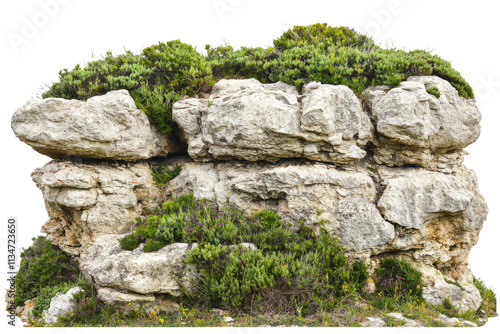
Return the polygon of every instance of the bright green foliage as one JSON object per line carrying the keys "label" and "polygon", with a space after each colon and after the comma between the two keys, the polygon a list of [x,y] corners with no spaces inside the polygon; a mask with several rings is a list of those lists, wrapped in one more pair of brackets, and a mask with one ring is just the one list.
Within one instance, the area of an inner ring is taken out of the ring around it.
{"label": "bright green foliage", "polygon": [[[219,209],[214,208],[212,203],[206,200],[195,200],[191,194],[162,205],[162,209],[151,215],[130,235],[120,241],[124,250],[144,242],[144,252],[155,251],[174,242],[198,243],[198,247],[189,252],[187,262],[195,266],[202,279],[196,285],[195,293],[188,291],[188,298],[195,299],[206,306],[222,306],[242,309],[256,306],[269,301],[266,297],[273,289],[284,289],[288,291],[280,300],[280,307],[295,310],[295,304],[305,303],[319,294],[326,294],[332,298],[358,293],[368,277],[365,265],[358,262],[353,264],[349,263],[340,244],[330,234],[323,230],[317,235],[311,230],[302,225],[294,230],[282,222],[278,214],[268,210],[261,211],[250,217],[244,216],[241,211],[229,206]],[[254,243],[258,250],[235,246],[242,243]]]}
{"label": "bright green foliage", "polygon": [[458,91],[461,96],[473,98],[473,93],[471,88],[458,72],[451,67],[450,63],[426,51],[418,50],[408,52],[401,50],[379,48],[370,38],[343,27],[329,27],[324,23],[307,26],[296,26],[274,41],[274,48],[243,48],[236,50],[229,46],[213,48],[207,45],[207,58],[212,67],[215,78],[255,78],[265,83],[280,81],[294,85],[300,90],[307,82],[318,81],[324,84],[346,85],[359,95],[368,86],[385,85],[396,86],[410,76],[419,75],[436,75],[449,81]]}
{"label": "bright green foliage", "polygon": [[171,116],[171,106],[182,96],[195,94],[201,90],[205,90],[213,83],[210,66],[204,57],[189,45],[176,40],[165,43],[159,43],[144,49],[141,54],[136,55],[129,51],[124,54],[115,56],[109,53],[102,59],[90,62],[82,68],[78,64],[71,72],[66,69],[59,72],[59,81],[53,84],[48,91],[43,94],[44,98],[52,97],[85,100],[93,96],[104,94],[112,90],[127,89],[140,109],[144,110],[153,125],[165,133],[170,133],[173,123]]}
{"label": "bright green foliage", "polygon": [[79,271],[77,266],[71,262],[67,255],[57,247],[53,245],[42,236],[33,239],[33,245],[22,251],[21,256],[22,261],[18,272],[15,278],[16,294],[14,302],[16,307],[23,306],[25,301],[34,298],[40,293],[43,288],[56,286],[62,283],[70,280],[78,275]]}
{"label": "bright green foliage", "polygon": [[157,168],[154,168],[152,172],[152,176],[155,183],[156,184],[160,186],[164,186],[165,185],[180,174],[181,170],[181,166],[176,164],[173,168],[169,166],[165,166]]}
{"label": "bright green foliage", "polygon": [[423,301],[423,286],[421,273],[404,260],[399,260],[395,258],[386,258],[381,261],[380,265],[376,268],[375,272],[377,276],[377,287],[380,292],[387,297],[399,299],[406,301],[412,300],[419,301]]}
{"label": "bright green foliage", "polygon": [[273,43],[276,49],[282,51],[291,49],[297,47],[301,47],[307,45],[314,45],[326,47],[335,46],[339,46],[369,49],[378,47],[374,44],[373,40],[364,35],[358,34],[353,30],[346,27],[330,27],[326,24],[318,24],[320,23],[307,26],[295,26],[284,33],[279,38],[274,40]]}
{"label": "bright green foliage", "polygon": [[484,311],[488,317],[497,316],[497,300],[495,292],[491,289],[486,287],[485,283],[480,279],[473,277],[473,282],[475,286],[479,291],[481,295],[482,299],[482,303],[479,309]]}
{"label": "bright green foliage", "polygon": [[58,97],[83,100],[117,89],[128,89],[137,106],[147,114],[152,124],[162,132],[170,133],[174,125],[171,112],[172,105],[182,97],[209,90],[217,79],[254,78],[264,83],[281,81],[296,86],[300,91],[307,82],[318,81],[324,84],[346,85],[359,95],[368,86],[383,85],[396,86],[411,75],[435,75],[447,80],[456,88],[461,97],[474,98],[471,87],[448,62],[426,51],[418,50],[409,52],[378,47],[371,38],[344,27],[329,27],[325,23],[306,26],[297,26],[285,32],[273,42],[273,47],[260,48],[243,47],[235,51],[232,46],[206,47],[207,57],[203,56],[191,46],[177,40],[150,46],[137,55],[129,51],[119,55],[108,54],[102,59],[90,62],[82,67],[78,65],[72,70],[65,69],[59,72],[59,78],[42,97]]}
{"label": "bright green foliage", "polygon": [[428,93],[435,96],[436,98],[440,98],[440,92],[438,88],[436,87],[432,87],[426,90],[427,92]]}

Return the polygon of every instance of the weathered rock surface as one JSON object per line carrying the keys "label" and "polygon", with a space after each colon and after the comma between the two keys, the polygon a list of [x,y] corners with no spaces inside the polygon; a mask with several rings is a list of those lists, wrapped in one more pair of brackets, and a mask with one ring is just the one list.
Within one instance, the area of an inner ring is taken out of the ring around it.
{"label": "weathered rock surface", "polygon": [[110,288],[99,288],[98,291],[99,298],[100,298],[107,303],[113,305],[117,310],[122,312],[127,315],[131,313],[132,310],[137,310],[142,307],[142,311],[148,314],[152,312],[157,313],[161,310],[167,313],[175,312],[179,309],[179,305],[164,295],[140,294],[120,291]]}
{"label": "weathered rock surface", "polygon": [[188,151],[193,159],[203,161],[236,159],[252,161],[262,160],[275,161],[281,158],[304,158],[341,164],[350,163],[361,159],[366,156],[365,144],[373,138],[373,127],[368,116],[363,110],[360,102],[352,91],[346,86],[323,85],[315,82],[306,85],[303,90],[303,95],[299,95],[295,88],[284,83],[262,84],[253,78],[245,80],[220,80],[214,87],[212,93],[208,99],[191,98],[178,101],[173,105],[173,119],[177,122],[189,145]]}
{"label": "weathered rock surface", "polygon": [[457,168],[453,174],[446,174],[428,171],[417,168],[390,168],[380,166],[378,170],[382,184],[385,188],[378,202],[378,206],[386,218],[397,227],[395,240],[382,251],[407,251],[416,262],[431,265],[438,269],[448,270],[450,276],[457,280],[467,269],[469,251],[478,242],[479,233],[486,218],[488,210],[484,199],[479,192],[475,173],[464,166]]}
{"label": "weathered rock surface", "polygon": [[[446,282],[442,276],[436,279],[433,285],[427,284],[423,289],[423,295],[427,303],[438,306],[443,304],[446,299],[461,313],[471,310],[476,311],[481,305],[482,299],[480,293],[472,282],[472,276],[469,272],[468,282],[460,281],[459,283],[462,288],[456,285],[452,284]],[[465,275],[461,275],[463,280]]]}
{"label": "weathered rock surface", "polygon": [[80,247],[92,243],[93,238],[106,234],[121,234],[129,231],[131,221],[140,216],[144,207],[154,207],[158,205],[160,196],[158,187],[154,185],[149,164],[145,162],[122,164],[72,162],[68,161],[52,161],[32,173],[32,178],[42,191],[49,218],[41,230],[47,234],[49,240],[71,255],[79,255]]}
{"label": "weathered rock surface", "polygon": [[385,327],[387,326],[384,321],[383,319],[375,317],[367,317],[365,321],[361,323],[360,324],[361,327]]}
{"label": "weathered rock surface", "polygon": [[[374,160],[378,163],[390,166],[400,166],[408,164],[421,166],[440,171],[449,172],[462,162],[462,149],[468,145],[476,141],[479,136],[481,116],[474,100],[462,98],[450,83],[436,76],[416,76],[410,78],[395,88],[391,89],[387,86],[372,87],[365,91],[365,96],[371,110],[379,140],[374,151]],[[437,88],[441,94],[439,98],[427,92],[427,88]]]}
{"label": "weathered rock surface", "polygon": [[42,100],[30,100],[15,112],[12,118],[11,125],[17,137],[40,153],[55,158],[67,156],[76,156],[105,159],[125,160],[130,161],[165,155],[173,149],[174,143],[168,143],[166,137],[161,135],[150,123],[145,113],[138,109],[127,90],[110,91],[104,95],[90,98],[87,102],[57,98],[50,98]]}
{"label": "weathered rock surface", "polygon": [[84,291],[79,287],[74,287],[69,290],[64,294],[58,292],[52,299],[50,303],[50,307],[43,312],[42,316],[45,323],[50,324],[58,322],[58,317],[62,316],[66,316],[70,313],[74,311],[76,307],[76,303],[74,295]]}
{"label": "weathered rock surface", "polygon": [[423,325],[417,321],[405,317],[400,313],[389,313],[386,315],[390,317],[405,323],[400,327],[420,327]]}
{"label": "weathered rock surface", "polygon": [[100,287],[105,287],[123,291],[127,293],[132,293],[144,295],[162,294],[166,293],[176,296],[180,294],[179,282],[189,286],[189,278],[195,277],[192,268],[184,263],[188,253],[196,244],[173,243],[155,252],[143,253],[143,244],[133,251],[123,250],[119,242],[119,238],[125,235],[105,235],[95,239],[93,244],[80,257],[80,267],[85,275],[87,276]]}
{"label": "weathered rock surface", "polygon": [[217,164],[201,163],[186,164],[181,173],[173,182],[175,197],[187,193],[193,193],[195,197],[213,199],[218,203],[231,203],[249,214],[265,209],[270,209],[280,214],[283,220],[294,223],[302,221],[307,225],[315,227],[317,222],[324,221],[324,227],[339,238],[341,243],[354,250],[365,250],[386,244],[394,239],[394,227],[382,218],[375,204],[377,195],[376,187],[371,177],[366,174],[354,171],[339,171],[333,166],[322,164],[285,162],[280,164],[230,163],[221,163]]}

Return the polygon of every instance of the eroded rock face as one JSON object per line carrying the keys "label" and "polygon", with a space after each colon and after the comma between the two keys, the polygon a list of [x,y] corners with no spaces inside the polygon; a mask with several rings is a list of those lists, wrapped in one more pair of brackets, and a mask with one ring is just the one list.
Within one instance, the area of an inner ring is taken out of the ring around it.
{"label": "eroded rock face", "polygon": [[15,112],[12,118],[11,126],[17,137],[40,153],[53,158],[68,156],[74,156],[132,161],[158,156],[164,156],[173,149],[173,143],[168,143],[166,137],[161,135],[150,123],[145,113],[139,110],[127,90],[110,91],[104,95],[90,98],[87,102],[57,98],[50,98],[42,100],[30,100]]}
{"label": "eroded rock face", "polygon": [[[390,166],[401,166],[407,164],[416,165],[446,172],[450,172],[454,167],[462,162],[462,149],[476,141],[480,133],[480,124],[481,116],[474,100],[462,98],[450,83],[436,76],[417,76],[408,78],[408,81],[402,82],[398,87],[391,89],[387,86],[373,87],[365,91],[365,96],[372,113],[372,118],[375,123],[376,131],[379,135],[373,158],[378,163]],[[441,94],[439,98],[426,91],[431,88],[437,88]]]}
{"label": "eroded rock face", "polygon": [[69,290],[64,294],[58,292],[55,296],[50,302],[50,306],[47,310],[43,311],[42,317],[46,324],[50,324],[58,322],[58,317],[62,316],[66,316],[70,313],[74,311],[76,307],[76,303],[74,295],[84,291],[79,287],[74,287]]}
{"label": "eroded rock face", "polygon": [[396,236],[392,243],[382,251],[399,251],[403,250],[411,254],[414,261],[433,266],[438,269],[447,271],[449,275],[458,280],[467,269],[469,251],[477,243],[480,231],[486,218],[488,210],[484,199],[479,192],[475,173],[464,166],[460,166],[452,175],[428,171],[418,168],[392,168],[382,167],[378,168],[381,180],[385,188],[378,202],[378,206],[386,219],[397,226]]}
{"label": "eroded rock face", "polygon": [[251,161],[265,160],[274,161],[284,158],[300,158],[344,164],[360,160],[366,155],[365,145],[373,136],[373,128],[368,116],[362,109],[360,102],[351,90],[344,86],[323,85],[315,82],[306,85],[303,91],[304,95],[299,95],[295,88],[284,83],[262,84],[253,78],[245,80],[220,80],[214,87],[212,93],[208,99],[191,98],[178,101],[173,105],[173,119],[177,122],[189,145],[188,152],[194,160],[205,161],[237,159]]}
{"label": "eroded rock face", "polygon": [[178,282],[189,285],[189,278],[195,277],[192,268],[184,263],[188,252],[197,244],[173,243],[155,252],[143,253],[143,244],[133,251],[122,250],[119,239],[125,235],[104,235],[95,239],[93,244],[80,257],[80,267],[85,274],[100,287],[124,290],[128,293],[147,295],[166,293],[176,296],[180,295],[180,288]]}
{"label": "eroded rock face", "polygon": [[341,243],[354,250],[365,250],[389,243],[394,237],[394,227],[382,218],[375,204],[377,192],[373,179],[366,174],[354,171],[339,171],[334,166],[318,163],[298,163],[288,162],[276,164],[265,164],[221,163],[217,164],[199,163],[186,164],[181,173],[173,182],[175,197],[185,193],[193,193],[195,197],[213,199],[218,203],[231,203],[250,215],[265,208],[278,212],[284,221],[295,223],[302,221],[312,227],[317,227],[316,222],[325,221],[324,227],[338,237]]}
{"label": "eroded rock face", "polygon": [[136,310],[142,307],[142,311],[145,313],[157,313],[161,310],[167,313],[175,312],[179,309],[179,305],[164,295],[147,295],[134,293],[124,292],[110,288],[99,288],[98,291],[99,298],[100,298],[107,303],[114,306],[119,311],[129,316],[132,310]]}
{"label": "eroded rock face", "polygon": [[42,191],[48,213],[50,218],[41,229],[46,233],[49,240],[71,255],[79,255],[80,247],[90,244],[95,237],[106,234],[121,234],[127,232],[131,227],[130,222],[140,216],[144,207],[156,207],[159,203],[160,195],[158,187],[154,185],[149,164],[145,162],[123,164],[95,163],[83,163],[67,161],[52,161],[32,173],[32,178]]}

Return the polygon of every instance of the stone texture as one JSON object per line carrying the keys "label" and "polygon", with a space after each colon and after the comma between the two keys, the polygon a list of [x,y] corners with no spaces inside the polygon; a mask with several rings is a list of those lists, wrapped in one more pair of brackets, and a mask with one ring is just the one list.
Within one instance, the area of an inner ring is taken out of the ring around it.
{"label": "stone texture", "polygon": [[404,322],[404,324],[400,327],[422,327],[423,325],[417,321],[405,317],[400,313],[388,313],[387,316],[391,317],[400,321]]}
{"label": "stone texture", "polygon": [[383,319],[375,317],[367,317],[365,321],[361,323],[360,324],[361,327],[385,327],[387,326],[384,321]]}
{"label": "stone texture", "polygon": [[148,314],[152,312],[157,313],[161,310],[167,313],[175,312],[179,309],[179,305],[164,295],[147,295],[120,291],[115,289],[102,287],[98,289],[98,293],[99,297],[108,304],[112,305],[119,311],[129,316],[132,310],[137,310],[142,307],[141,311]]}
{"label": "stone texture", "polygon": [[131,227],[130,222],[140,216],[144,207],[155,208],[160,200],[159,188],[153,184],[150,167],[146,162],[114,164],[106,163],[90,163],[66,161],[53,161],[40,168],[36,169],[32,174],[33,179],[42,192],[50,219],[42,228],[50,241],[56,244],[69,254],[77,256],[80,252],[80,247],[92,243],[92,239],[102,234],[121,234],[127,232]]}
{"label": "stone texture", "polygon": [[459,282],[461,286],[464,290],[457,286],[456,285],[447,283],[442,276],[435,280],[434,285],[427,284],[423,289],[423,295],[426,300],[426,302],[432,305],[442,305],[447,298],[454,307],[461,313],[471,310],[476,311],[480,306],[482,302],[482,299],[480,294],[476,287],[472,284],[472,276],[469,272],[469,282],[465,282],[463,281]]}
{"label": "stone texture", "polygon": [[[411,78],[392,89],[386,86],[373,87],[365,91],[365,98],[371,110],[379,140],[374,150],[374,159],[377,163],[381,163],[391,166],[401,166],[407,164],[417,165],[446,172],[450,172],[454,167],[462,162],[462,149],[468,145],[476,141],[479,136],[481,115],[474,100],[462,98],[451,84],[437,76],[420,76]],[[437,87],[441,93],[439,98],[426,92],[426,89]]]}
{"label": "stone texture", "polygon": [[42,100],[30,100],[15,112],[12,118],[11,125],[17,137],[40,153],[55,158],[67,156],[78,156],[103,159],[125,160],[130,161],[165,155],[170,151],[174,150],[174,143],[169,143],[150,123],[145,113],[138,109],[127,90],[110,91],[104,95],[90,98],[87,102],[57,98],[50,98]]}
{"label": "stone texture", "polygon": [[446,269],[448,275],[454,279],[459,279],[464,273],[468,276],[468,256],[471,249],[478,241],[480,231],[486,218],[488,210],[484,199],[479,192],[475,173],[464,166],[457,168],[452,176],[441,173],[423,170],[419,168],[390,168],[379,166],[378,171],[381,184],[385,187],[378,202],[381,211],[389,221],[395,224],[396,231],[394,240],[388,245],[379,248],[377,252],[406,251],[416,262],[433,266],[438,269]]}
{"label": "stone texture", "polygon": [[341,164],[347,164],[361,159],[366,156],[365,145],[373,136],[373,128],[368,116],[363,110],[360,102],[352,91],[345,86],[324,85],[314,82],[304,86],[303,95],[298,94],[295,88],[284,83],[262,84],[253,78],[245,80],[222,80],[216,83],[208,99],[193,98],[180,100],[173,105],[173,119],[177,122],[189,145],[188,151],[193,159],[201,161],[238,159],[252,161],[262,160],[273,161],[283,158],[304,158]]}
{"label": "stone texture", "polygon": [[174,190],[174,197],[187,193],[193,193],[195,197],[213,199],[221,205],[228,203],[235,205],[246,213],[251,214],[264,209],[269,209],[278,213],[284,221],[296,224],[300,221],[315,228],[318,221],[325,221],[324,227],[339,238],[341,243],[353,250],[365,250],[389,243],[394,239],[394,227],[383,219],[375,204],[377,193],[376,187],[371,177],[366,174],[354,171],[339,171],[334,166],[318,163],[283,162],[275,164],[233,163],[222,163],[218,164],[200,163],[186,164],[181,173],[172,183]]}
{"label": "stone texture", "polygon": [[43,312],[42,316],[45,323],[50,324],[58,322],[58,316],[66,316],[70,313],[74,311],[76,306],[76,302],[73,296],[83,291],[80,287],[74,287],[69,290],[64,294],[58,292],[51,300],[49,308]]}
{"label": "stone texture", "polygon": [[167,293],[176,296],[180,295],[180,289],[178,281],[189,287],[189,278],[195,277],[192,268],[184,263],[187,254],[196,244],[191,245],[180,243],[170,244],[155,252],[143,253],[143,244],[133,251],[123,250],[118,240],[125,235],[105,235],[95,239],[93,244],[86,251],[80,255],[80,267],[83,274],[100,287],[105,287],[120,290],[124,292],[144,295],[161,294]]}

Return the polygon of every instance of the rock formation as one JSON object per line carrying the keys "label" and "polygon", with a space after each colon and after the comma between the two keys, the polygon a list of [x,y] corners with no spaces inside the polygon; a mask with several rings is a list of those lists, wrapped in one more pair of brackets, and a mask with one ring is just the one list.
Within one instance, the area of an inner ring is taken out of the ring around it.
{"label": "rock formation", "polygon": [[[480,115],[474,101],[461,98],[448,82],[437,77],[410,77],[397,87],[371,87],[358,97],[348,87],[308,83],[301,92],[284,83],[262,84],[253,79],[218,81],[209,96],[185,98],[173,104],[173,116],[191,159],[185,161],[180,175],[165,186],[155,185],[151,175],[151,166],[162,159],[149,159],[178,151],[182,144],[171,144],[150,126],[146,116],[137,109],[126,91],[116,91],[84,102],[55,99],[28,102],[13,115],[12,126],[17,136],[40,153],[59,158],[34,171],[32,178],[42,191],[50,219],[42,228],[52,242],[79,259],[82,271],[99,289],[101,297],[127,313],[129,305],[172,310],[177,306],[168,297],[179,293],[178,279],[188,279],[192,271],[183,262],[192,244],[172,244],[154,253],[143,253],[141,247],[133,251],[122,250],[117,240],[132,230],[134,221],[146,208],[153,208],[166,199],[189,193],[215,201],[219,205],[233,204],[249,215],[265,208],[277,212],[285,222],[296,224],[300,221],[313,228],[323,227],[338,238],[353,258],[368,260],[375,266],[384,256],[403,256],[424,274],[424,296],[430,304],[441,304],[446,297],[460,310],[477,309],[482,300],[467,266],[470,249],[475,245],[487,213],[485,201],[479,192],[475,173],[462,165],[463,149],[478,138]],[[431,88],[440,94],[428,93]]]}

